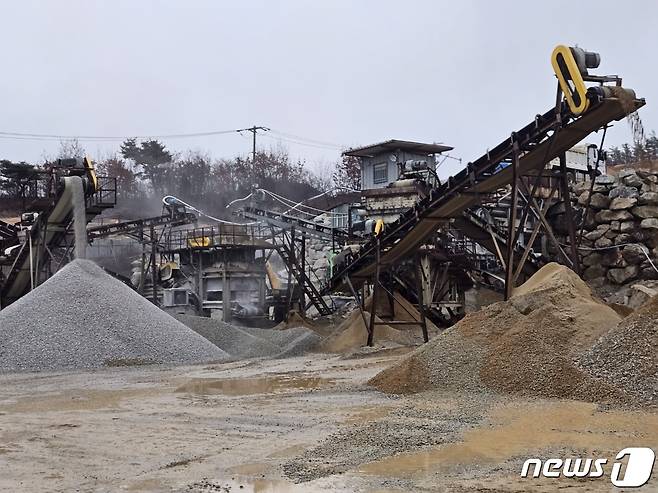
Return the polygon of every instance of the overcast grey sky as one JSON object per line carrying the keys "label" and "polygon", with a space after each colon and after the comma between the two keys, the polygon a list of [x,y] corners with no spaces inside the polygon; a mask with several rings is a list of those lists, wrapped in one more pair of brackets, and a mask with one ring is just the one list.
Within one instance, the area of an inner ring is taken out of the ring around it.
{"label": "overcast grey sky", "polygon": [[[454,155],[471,161],[553,104],[556,82],[550,66],[550,54],[555,44],[576,44],[602,54],[600,73],[618,73],[648,104],[639,112],[648,131],[657,127],[658,89],[655,56],[658,45],[658,2],[566,1],[537,2],[517,1],[232,1],[62,0],[56,1],[0,0],[0,42],[2,49],[0,131],[73,135],[153,135],[235,129],[257,124],[301,137],[346,146],[363,145],[393,138],[441,142],[455,146]],[[227,157],[250,151],[250,139],[234,134],[164,142],[173,150],[196,149],[210,152],[215,157]],[[58,142],[0,139],[0,158],[38,162],[45,153],[55,153]],[[324,165],[338,159],[339,150],[285,143],[293,156]],[[624,120],[609,132],[608,142],[615,145],[631,139]],[[84,143],[91,156],[117,149],[118,143]],[[258,139],[262,146],[276,144],[273,134]],[[448,161],[443,174],[456,171],[458,163]]]}

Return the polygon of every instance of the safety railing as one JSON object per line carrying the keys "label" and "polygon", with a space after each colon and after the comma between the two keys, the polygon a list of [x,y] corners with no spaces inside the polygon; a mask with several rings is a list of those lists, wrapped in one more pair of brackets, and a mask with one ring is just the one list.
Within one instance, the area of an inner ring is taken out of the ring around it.
{"label": "safety railing", "polygon": [[204,227],[182,230],[176,230],[168,232],[164,240],[166,250],[200,249],[210,249],[215,247],[236,246],[251,246],[255,247],[260,246],[267,247],[272,245],[266,241],[272,237],[266,233],[268,232],[259,226],[223,224],[219,226]]}

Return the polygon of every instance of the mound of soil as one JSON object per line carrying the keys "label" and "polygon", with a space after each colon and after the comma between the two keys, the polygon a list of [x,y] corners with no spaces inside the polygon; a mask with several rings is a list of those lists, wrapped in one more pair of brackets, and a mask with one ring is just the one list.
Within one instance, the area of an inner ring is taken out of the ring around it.
{"label": "mound of soil", "polygon": [[477,312],[468,315],[458,323],[396,364],[371,379],[370,384],[385,392],[394,393],[416,392],[431,389],[489,391],[536,396],[583,399],[595,401],[622,398],[623,392],[608,383],[595,378],[580,369],[574,361],[620,321],[621,317],[611,308],[594,298],[588,286],[570,269],[555,263],[545,266],[515,291],[510,300],[492,304]]}

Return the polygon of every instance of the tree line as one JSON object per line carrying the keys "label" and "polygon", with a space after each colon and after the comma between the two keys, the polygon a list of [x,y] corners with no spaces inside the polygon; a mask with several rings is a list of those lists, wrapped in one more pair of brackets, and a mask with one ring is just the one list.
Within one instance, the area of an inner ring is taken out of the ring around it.
{"label": "tree line", "polygon": [[608,149],[607,154],[607,164],[612,166],[623,165],[630,165],[658,161],[658,138],[654,130],[643,142],[637,142],[632,145],[626,143],[618,147],[614,146]]}
{"label": "tree line", "polygon": [[[213,213],[223,213],[227,204],[233,200],[247,195],[257,186],[298,201],[334,187],[347,188],[358,188],[360,184],[359,164],[346,157],[328,169],[312,172],[305,161],[293,159],[283,146],[257,151],[255,156],[214,159],[209,155],[198,151],[172,152],[160,140],[146,140],[126,139],[116,153],[96,160],[95,165],[99,175],[117,178],[117,199],[124,203],[172,194]],[[57,158],[84,157],[85,151],[77,141],[66,141],[61,143],[57,156],[38,165],[0,159],[0,197],[24,201],[35,193],[34,187],[41,186],[35,178]]]}

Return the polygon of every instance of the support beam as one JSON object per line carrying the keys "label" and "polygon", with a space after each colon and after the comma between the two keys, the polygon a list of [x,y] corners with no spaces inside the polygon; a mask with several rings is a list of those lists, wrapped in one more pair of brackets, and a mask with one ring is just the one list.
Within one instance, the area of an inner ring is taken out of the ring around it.
{"label": "support beam", "polygon": [[364,306],[363,302],[359,298],[354,288],[349,276],[345,276],[345,281],[351,293],[358,305],[359,309],[364,325],[367,331],[369,326],[365,315]]}
{"label": "support beam", "polygon": [[510,200],[510,209],[508,219],[508,238],[506,266],[505,287],[505,300],[510,299],[514,287],[513,273],[514,259],[514,249],[516,234],[516,226],[518,199],[519,177],[519,150],[518,143],[514,142],[514,146],[512,168],[512,190]]}
{"label": "support beam", "polygon": [[560,178],[562,197],[565,208],[565,214],[570,242],[571,252],[572,268],[579,276],[581,273],[580,264],[579,260],[577,239],[575,222],[571,204],[566,162],[566,153],[561,153],[559,158],[560,164]]}
{"label": "support beam", "polygon": [[151,252],[152,269],[151,273],[152,287],[152,302],[156,305],[158,305],[157,294],[157,275],[156,252],[156,248],[157,240],[155,234],[155,227],[152,225],[150,228]]}
{"label": "support beam", "polygon": [[[515,284],[519,276],[522,271],[523,267],[536,238],[536,237],[542,226],[542,221],[537,221],[534,227],[529,240],[525,247],[520,260],[518,263],[513,279],[513,284]],[[546,200],[542,209],[542,213],[545,214],[548,209],[551,200],[557,189],[557,184],[554,184],[549,195],[548,199]]]}
{"label": "support beam", "polygon": [[373,345],[376,310],[380,284],[380,242],[378,237],[376,244],[376,258],[375,273],[373,283],[372,303],[371,306],[370,323],[367,328],[368,332],[367,345],[371,348]]}
{"label": "support beam", "polygon": [[420,317],[420,320],[423,337],[425,343],[429,342],[429,338],[426,320],[424,298],[425,288],[423,280],[424,275],[421,263],[421,257],[417,253],[416,258],[416,267],[417,289],[418,308]]}

